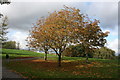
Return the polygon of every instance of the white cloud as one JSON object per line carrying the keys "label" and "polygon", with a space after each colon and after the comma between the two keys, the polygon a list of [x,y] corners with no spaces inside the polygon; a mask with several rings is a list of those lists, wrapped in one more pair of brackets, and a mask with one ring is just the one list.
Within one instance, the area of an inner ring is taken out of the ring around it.
{"label": "white cloud", "polygon": [[116,2],[93,2],[88,8],[86,11],[86,12],[88,15],[89,16],[96,18],[99,20],[100,20],[100,26],[103,28],[109,28],[110,30],[110,28],[114,29],[114,28],[118,23],[118,3]]}
{"label": "white cloud", "polygon": [[103,32],[109,31],[110,33],[106,39],[107,39],[107,43],[106,46],[111,49],[114,50],[116,55],[118,55],[119,51],[118,53],[118,44],[120,43],[118,43],[120,40],[118,40],[118,26],[114,26],[116,27],[113,29],[103,29]]}
{"label": "white cloud", "polygon": [[[9,5],[4,5],[0,6],[0,9],[3,14],[7,15],[9,19],[9,23],[11,23],[8,25],[12,27],[10,28],[16,28],[26,30],[30,30],[27,28],[30,28],[32,23],[35,23],[37,19],[38,19],[43,16],[47,16],[48,14],[48,12],[53,12],[54,10],[58,10],[64,7],[62,6],[65,5],[73,7],[78,8],[79,8],[83,14],[88,14],[88,17],[89,15],[92,19],[94,18],[100,20],[100,26],[103,28],[107,28],[111,29],[110,28],[114,29],[114,26],[116,26],[118,21],[117,22],[118,16],[118,2],[90,2],[92,3],[88,2],[91,4],[87,4],[84,2],[85,3],[81,2],[68,2],[70,1],[66,2],[67,1],[63,2],[47,2],[49,1],[43,2],[36,2],[39,0],[33,0],[35,1],[30,3],[29,0],[25,0],[25,2],[22,0],[15,0],[15,2],[13,2]],[[19,2],[16,2],[17,1]]]}
{"label": "white cloud", "polygon": [[108,41],[107,46],[109,48],[115,51],[116,53],[114,54],[118,55],[118,39],[114,39],[113,41]]}
{"label": "white cloud", "polygon": [[106,28],[108,29],[103,29],[103,32],[109,31],[110,32],[109,36],[118,36],[118,26],[115,26],[114,29],[110,29]]}
{"label": "white cloud", "polygon": [[25,40],[27,37],[28,36],[26,32],[15,31],[13,30],[8,30],[12,32],[13,33],[9,33],[8,36],[9,40],[16,41],[18,43],[19,42],[20,43],[20,47],[21,49],[25,49],[26,48],[26,44],[27,44]]}

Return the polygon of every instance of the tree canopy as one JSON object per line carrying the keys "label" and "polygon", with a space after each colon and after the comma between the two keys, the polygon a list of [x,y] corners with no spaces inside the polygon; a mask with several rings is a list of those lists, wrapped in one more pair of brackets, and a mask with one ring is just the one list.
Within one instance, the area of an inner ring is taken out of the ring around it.
{"label": "tree canopy", "polygon": [[89,17],[82,14],[81,14],[79,9],[72,8],[70,7],[64,6],[64,9],[58,10],[60,11],[55,11],[52,13],[47,17],[46,18],[42,18],[39,20],[37,22],[34,26],[32,30],[30,30],[30,34],[28,38],[28,42],[31,44],[29,46],[35,47],[39,47],[43,45],[44,43],[44,46],[48,46],[49,48],[54,50],[58,56],[58,62],[60,67],[61,65],[61,55],[65,49],[66,49],[68,45],[72,43],[75,44],[82,44],[85,50],[85,52],[86,56],[88,60],[87,53],[93,50],[92,49],[99,47],[104,46],[105,42],[106,44],[106,39],[103,38],[107,37],[109,32],[107,32],[103,33],[98,24],[100,23],[98,22],[100,21],[96,20],[93,21],[88,18]]}

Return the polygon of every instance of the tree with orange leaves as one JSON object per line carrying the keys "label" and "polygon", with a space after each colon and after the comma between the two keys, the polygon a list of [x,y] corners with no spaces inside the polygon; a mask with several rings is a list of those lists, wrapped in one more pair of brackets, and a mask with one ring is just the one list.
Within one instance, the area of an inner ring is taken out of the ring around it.
{"label": "tree with orange leaves", "polygon": [[48,47],[54,50],[58,56],[58,66],[61,66],[61,55],[65,49],[66,49],[68,45],[72,43],[77,44],[77,43],[82,44],[84,45],[86,56],[86,60],[88,60],[88,56],[87,56],[88,52],[95,48],[99,46],[104,46],[105,42],[106,44],[106,39],[104,39],[107,35],[108,37],[108,32],[104,33],[102,31],[98,25],[99,21],[95,20],[96,21],[90,21],[87,17],[82,14],[81,14],[79,9],[72,8],[70,7],[64,6],[64,9],[57,11],[55,11],[48,16],[48,17],[40,19],[34,26],[30,33],[30,37],[29,37],[31,45],[35,47],[39,47],[43,45]]}
{"label": "tree with orange leaves", "polygon": [[78,42],[84,46],[84,48],[86,56],[86,62],[88,62],[88,53],[91,53],[89,52],[94,51],[94,49],[101,47],[103,47],[107,41],[106,41],[105,37],[107,37],[109,33],[108,31],[104,33],[103,31],[102,33],[102,29],[101,31],[99,24],[98,26],[99,22],[100,21],[96,20],[93,21],[87,20],[88,22],[85,24],[84,24],[82,33],[81,33],[80,37],[77,37],[81,39],[77,39],[81,42]]}
{"label": "tree with orange leaves", "polygon": [[33,30],[28,31],[30,32],[30,34],[27,38],[28,45],[26,45],[32,48],[33,48],[44,51],[45,53],[45,58],[43,59],[47,60],[47,56],[49,48],[48,44],[47,46],[48,42],[47,43],[48,39],[46,38],[45,37],[45,32],[43,31],[46,31],[42,29],[44,28],[42,27],[45,20],[44,19],[44,18],[39,19],[41,20],[37,20],[39,21],[35,24],[37,25],[33,25],[35,26],[31,29]]}

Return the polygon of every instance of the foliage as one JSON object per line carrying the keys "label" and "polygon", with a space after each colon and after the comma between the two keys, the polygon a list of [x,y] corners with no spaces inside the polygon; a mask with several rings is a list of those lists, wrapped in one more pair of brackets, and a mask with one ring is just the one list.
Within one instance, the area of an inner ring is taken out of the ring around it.
{"label": "foliage", "polygon": [[48,39],[46,38],[44,38],[43,34],[44,36],[44,32],[41,31],[42,24],[46,23],[45,22],[45,19],[41,18],[41,20],[39,20],[29,32],[30,33],[26,40],[28,44],[27,46],[30,48],[35,48],[37,50],[41,50],[45,52],[45,60],[47,60],[47,57],[48,51],[50,47],[48,45]]}
{"label": "foliage", "polygon": [[45,48],[46,46],[54,50],[58,56],[59,67],[60,65],[61,67],[61,55],[66,48],[67,48],[68,44],[75,43],[75,44],[77,43],[82,44],[85,50],[85,53],[88,60],[88,52],[90,52],[95,48],[99,46],[104,46],[105,42],[106,44],[106,39],[103,38],[107,37],[109,32],[105,32],[104,34],[98,25],[99,21],[98,20],[90,21],[86,15],[81,14],[79,9],[72,8],[70,7],[64,6],[64,9],[57,11],[55,11],[49,15],[49,16],[45,18],[41,18],[34,26],[32,30],[30,32],[30,36],[28,37],[28,41],[30,44],[29,46],[35,47],[39,47],[43,45],[43,43]]}
{"label": "foliage", "polygon": [[16,49],[16,42],[14,41],[8,41],[3,43],[2,48],[11,49]]}
{"label": "foliage", "polygon": [[[101,47],[100,49],[96,49],[91,53],[92,52],[88,53],[88,57],[92,57],[91,58],[93,57],[95,58],[106,59],[115,59],[115,51],[112,50],[106,47]],[[84,54],[85,51],[83,47],[84,46],[79,44],[74,46],[72,45],[67,48],[66,49],[64,52],[65,57],[66,56],[75,57],[85,57],[85,52]]]}
{"label": "foliage", "polygon": [[112,50],[106,47],[101,47],[100,49],[96,49],[94,54],[94,58],[109,59],[114,59],[115,57],[115,51]]}
{"label": "foliage", "polygon": [[[82,44],[78,44],[76,45],[72,45],[66,48],[66,49],[63,53],[65,54],[62,54],[66,56],[77,57],[85,57],[85,50]],[[90,57],[93,57],[93,53],[88,53],[89,58]]]}
{"label": "foliage", "polygon": [[0,40],[3,44],[7,39],[6,35],[8,32],[7,33],[8,26],[7,28],[8,22],[8,18],[5,16],[6,17],[2,18],[2,22],[0,24]]}
{"label": "foliage", "polygon": [[99,24],[98,26],[99,22],[98,20],[92,21],[94,22],[87,20],[90,21],[86,24],[85,25],[84,27],[83,25],[83,29],[84,29],[81,35],[83,36],[81,37],[80,35],[79,39],[80,37],[80,44],[81,42],[85,50],[86,58],[87,63],[88,61],[88,53],[92,53],[94,50],[95,49],[99,47],[103,47],[105,45],[106,41],[105,37],[107,37],[109,33],[110,32],[107,32],[103,33],[102,30],[101,31]]}
{"label": "foliage", "polygon": [[[38,47],[42,44],[44,44],[44,46],[48,46],[56,52],[56,53],[59,57],[59,67],[60,65],[61,59],[61,55],[62,53],[65,49],[67,45],[68,42],[69,44],[71,40],[72,41],[73,38],[71,38],[75,36],[73,36],[73,32],[74,26],[75,28],[77,24],[82,21],[82,17],[79,13],[79,10],[77,9],[65,7],[65,9],[61,10],[57,12],[58,11],[55,11],[49,15],[46,19],[40,19],[33,28],[33,29],[30,34],[31,34],[29,38],[29,40],[31,44],[31,45],[36,47],[37,45]],[[76,21],[78,22],[75,22]]]}

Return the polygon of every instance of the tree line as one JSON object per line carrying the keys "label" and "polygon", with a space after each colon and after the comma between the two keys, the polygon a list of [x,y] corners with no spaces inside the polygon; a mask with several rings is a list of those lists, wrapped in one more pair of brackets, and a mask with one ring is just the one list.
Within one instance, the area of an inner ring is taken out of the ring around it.
{"label": "tree line", "polygon": [[[8,39],[9,38],[5,35],[9,32],[7,31],[8,27],[7,28],[8,24],[8,17],[3,15],[3,14],[0,13],[1,22],[0,25],[0,44],[2,44],[2,48],[11,49],[19,49],[20,48],[20,44],[18,41],[18,43],[15,41],[7,41]],[[9,0],[0,0],[0,4],[3,5],[3,4],[7,4],[7,5],[11,3]]]}
{"label": "tree line", "polygon": [[[89,52],[88,55],[89,58],[93,58],[104,59],[115,59],[115,51],[106,47],[102,47],[97,49],[96,50],[95,48],[93,52]],[[83,46],[84,45],[78,44],[76,45],[71,45],[68,47],[66,49],[63,53],[63,56],[76,57],[85,57],[85,52],[84,54],[85,50]]]}

